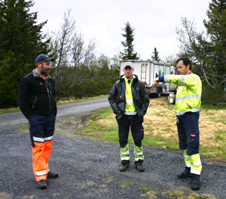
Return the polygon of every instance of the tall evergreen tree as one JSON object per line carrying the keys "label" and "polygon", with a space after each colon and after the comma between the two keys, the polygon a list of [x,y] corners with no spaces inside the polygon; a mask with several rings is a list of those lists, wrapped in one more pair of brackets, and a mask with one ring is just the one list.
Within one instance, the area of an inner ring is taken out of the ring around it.
{"label": "tall evergreen tree", "polygon": [[35,57],[39,54],[48,52],[49,39],[44,40],[45,35],[42,35],[41,30],[47,21],[37,24],[37,12],[33,13],[30,12],[30,8],[35,4],[31,0],[27,1],[23,0],[1,0],[0,3],[0,67],[0,107],[17,105],[17,90],[19,82],[22,77],[29,72],[35,67],[34,63]]}
{"label": "tall evergreen tree", "polygon": [[193,69],[201,78],[203,82],[202,102],[210,104],[217,104],[225,100],[224,98],[225,94],[224,89],[225,76],[226,72],[225,61],[225,49],[224,45],[225,43],[226,21],[226,11],[224,8],[224,0],[212,0],[209,4],[209,8],[207,14],[208,19],[203,21],[206,29],[206,35],[204,32],[198,33],[196,32],[192,22],[188,21],[186,18],[182,19],[183,29],[177,30],[177,34],[179,35],[179,40],[181,43],[181,47],[180,45],[181,52],[179,56],[186,56],[190,57],[193,63]]}
{"label": "tall evergreen tree", "polygon": [[224,82],[224,75],[226,71],[224,58],[225,52],[224,44],[225,40],[224,37],[226,30],[226,11],[224,8],[224,0],[213,0],[209,5],[209,9],[207,12],[208,20],[203,21],[207,33],[205,36],[204,32],[200,33],[196,32],[192,22],[189,21],[185,18],[182,19],[183,29],[177,30],[177,34],[179,35],[179,40],[181,43],[181,51],[180,55],[187,56],[191,58],[196,69],[196,72],[200,75],[202,79],[207,85],[213,89],[215,89],[219,86]]}
{"label": "tall evergreen tree", "polygon": [[134,52],[134,48],[132,47],[134,47],[133,43],[134,39],[134,27],[133,29],[128,21],[125,25],[125,28],[123,29],[124,33],[123,32],[122,36],[125,37],[125,41],[120,43],[125,47],[124,52],[120,52],[121,57],[124,59],[130,59],[135,60],[139,59],[138,54]]}
{"label": "tall evergreen tree", "polygon": [[154,49],[152,57],[152,60],[158,62],[160,61],[159,54],[158,56],[159,53],[155,47]]}

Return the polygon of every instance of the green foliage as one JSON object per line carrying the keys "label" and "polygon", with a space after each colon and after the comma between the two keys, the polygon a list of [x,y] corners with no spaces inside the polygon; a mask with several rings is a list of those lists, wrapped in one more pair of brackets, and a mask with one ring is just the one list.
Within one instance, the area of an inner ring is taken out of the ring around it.
{"label": "green foliage", "polygon": [[[208,20],[204,20],[203,22],[206,29],[206,35],[204,32],[198,33],[194,30],[193,22],[188,21],[186,18],[182,19],[183,29],[176,31],[179,36],[179,40],[181,43],[181,51],[180,56],[186,56],[191,58],[193,63],[195,73],[199,74],[203,82],[205,82],[206,86],[215,89],[223,84],[225,80],[224,76],[226,71],[225,62],[225,46],[224,48],[225,41],[224,37],[226,29],[226,11],[224,8],[224,0],[212,0],[209,4],[209,9],[207,13]],[[212,95],[211,91],[208,95]]]}
{"label": "green foliage", "polygon": [[115,61],[111,66],[110,63],[110,59],[102,54],[98,59],[92,62],[90,66],[82,64],[78,67],[71,67],[65,66],[61,67],[60,76],[61,80],[56,83],[56,94],[58,99],[68,97],[80,98],[85,97],[89,97],[108,94],[115,81],[119,78],[119,68]]}
{"label": "green foliage", "polygon": [[223,97],[224,95],[224,91],[225,93],[223,85],[220,86],[216,88],[209,87],[209,85],[205,83],[204,83],[202,87],[202,104],[207,104],[216,105],[221,102],[224,101]]}
{"label": "green foliage", "polygon": [[108,94],[112,86],[116,80],[116,78],[108,78],[106,79],[93,79],[87,80],[83,82],[74,82],[73,84],[70,82],[66,82],[59,85],[57,85],[56,90],[57,98],[69,97],[73,97],[78,98],[96,96],[106,94]]}
{"label": "green foliage", "polygon": [[0,107],[15,106],[17,103],[17,91],[19,82],[22,77],[26,74],[32,71],[34,67],[34,63],[35,57],[39,54],[48,52],[48,40],[43,42],[44,37],[41,33],[42,28],[46,22],[40,24],[36,24],[37,17],[37,13],[29,13],[30,7],[34,6],[32,1],[16,0],[9,0],[7,1],[0,1],[0,66]]}
{"label": "green foliage", "polygon": [[123,28],[124,34],[123,32],[122,36],[125,37],[126,41],[122,42],[121,42],[124,47],[125,47],[124,52],[122,52],[120,53],[123,59],[130,59],[135,60],[139,59],[138,55],[134,51],[133,47],[134,47],[133,43],[134,39],[134,27],[133,29],[128,21],[125,25],[126,25],[124,29]]}

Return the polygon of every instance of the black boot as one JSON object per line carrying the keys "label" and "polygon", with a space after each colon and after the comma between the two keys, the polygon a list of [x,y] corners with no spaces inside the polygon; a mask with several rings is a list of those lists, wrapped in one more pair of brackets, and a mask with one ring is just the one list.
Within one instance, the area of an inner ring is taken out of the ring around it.
{"label": "black boot", "polygon": [[119,170],[121,172],[125,172],[129,167],[129,165],[130,161],[124,160],[122,160],[121,163]]}
{"label": "black boot", "polygon": [[142,164],[143,162],[143,160],[139,160],[135,162],[136,168],[139,172],[144,172],[144,169]]}
{"label": "black boot", "polygon": [[125,172],[129,167],[129,163],[127,164],[126,164],[122,165],[124,164],[120,165],[119,171],[120,169],[120,172]]}
{"label": "black boot", "polygon": [[57,178],[58,177],[58,173],[54,173],[50,171],[49,170],[47,177],[48,178]]}
{"label": "black boot", "polygon": [[47,187],[46,180],[39,180],[41,181],[37,181],[37,187],[40,189],[46,189]]}
{"label": "black boot", "polygon": [[200,184],[201,184],[199,179],[192,179],[191,182],[191,189],[194,190],[199,190],[200,188]]}
{"label": "black boot", "polygon": [[185,170],[182,172],[182,173],[177,175],[178,178],[189,178],[190,176],[190,172]]}

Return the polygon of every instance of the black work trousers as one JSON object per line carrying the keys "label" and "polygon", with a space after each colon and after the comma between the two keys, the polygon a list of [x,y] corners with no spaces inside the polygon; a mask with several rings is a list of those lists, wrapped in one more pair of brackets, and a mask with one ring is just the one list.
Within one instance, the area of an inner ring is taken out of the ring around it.
{"label": "black work trousers", "polygon": [[143,117],[138,117],[138,115],[133,115],[129,116],[127,115],[123,115],[123,117],[119,119],[116,116],[116,119],[118,123],[118,131],[120,147],[124,147],[127,145],[128,141],[129,131],[131,126],[132,137],[133,135],[134,144],[139,147],[143,146],[142,145],[142,141],[144,137],[144,131],[142,123],[143,123]]}

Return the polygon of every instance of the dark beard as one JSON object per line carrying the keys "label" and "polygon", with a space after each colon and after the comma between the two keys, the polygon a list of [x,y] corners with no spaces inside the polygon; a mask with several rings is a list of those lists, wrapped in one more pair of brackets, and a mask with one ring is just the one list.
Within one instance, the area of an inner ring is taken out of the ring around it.
{"label": "dark beard", "polygon": [[42,64],[40,71],[40,74],[43,75],[48,76],[48,72],[43,66]]}

